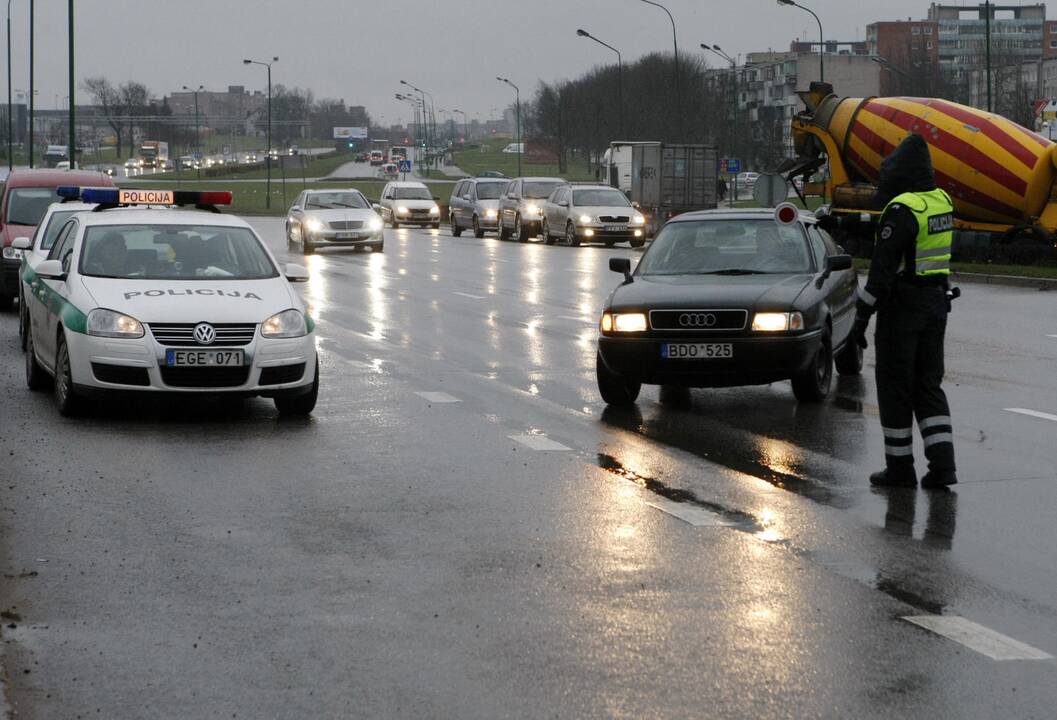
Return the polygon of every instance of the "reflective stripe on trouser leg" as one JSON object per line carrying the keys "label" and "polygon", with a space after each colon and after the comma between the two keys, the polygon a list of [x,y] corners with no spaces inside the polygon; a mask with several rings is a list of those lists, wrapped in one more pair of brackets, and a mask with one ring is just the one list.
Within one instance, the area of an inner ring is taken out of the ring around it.
{"label": "reflective stripe on trouser leg", "polygon": [[950,416],[932,416],[918,420],[918,425],[922,438],[925,454],[928,459],[930,468],[938,470],[954,469],[953,434]]}
{"label": "reflective stripe on trouser leg", "polygon": [[[922,327],[915,359],[915,384],[913,392],[913,403],[918,426],[921,434],[930,470],[945,471],[955,471],[951,413],[946,395],[942,388],[944,369],[944,340],[946,324],[945,313],[939,312]],[[937,292],[934,303],[943,303]]]}
{"label": "reflective stripe on trouser leg", "polygon": [[913,465],[914,459],[912,446],[913,422],[914,364],[915,360],[916,338],[913,329],[907,326],[903,313],[896,306],[883,308],[878,314],[875,339],[876,345],[876,382],[881,424],[884,434],[886,467],[904,469]]}
{"label": "reflective stripe on trouser leg", "polygon": [[882,427],[885,442],[886,465],[913,463],[913,427],[897,428]]}

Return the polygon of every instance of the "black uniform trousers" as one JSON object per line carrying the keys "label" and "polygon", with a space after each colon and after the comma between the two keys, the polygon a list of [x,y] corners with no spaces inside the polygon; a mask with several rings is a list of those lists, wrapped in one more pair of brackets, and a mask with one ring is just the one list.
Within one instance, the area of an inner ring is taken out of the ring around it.
{"label": "black uniform trousers", "polygon": [[923,285],[902,277],[897,280],[890,295],[878,311],[875,336],[876,356],[876,382],[885,446],[886,465],[895,471],[913,467],[913,418],[916,417],[930,470],[955,470],[952,430],[949,405],[941,385],[944,374],[944,339],[949,306],[944,287],[937,284]]}

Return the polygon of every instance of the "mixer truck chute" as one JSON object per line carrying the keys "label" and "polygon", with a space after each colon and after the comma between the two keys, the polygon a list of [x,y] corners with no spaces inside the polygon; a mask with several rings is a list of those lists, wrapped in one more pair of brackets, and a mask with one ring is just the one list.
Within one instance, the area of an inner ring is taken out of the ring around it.
{"label": "mixer truck chute", "polygon": [[1000,116],[939,99],[904,97],[874,98],[837,98],[828,84],[812,83],[811,90],[800,94],[808,109],[793,118],[792,127],[797,159],[786,161],[779,171],[789,179],[800,176],[806,180],[828,163],[828,176],[824,183],[804,183],[804,193],[824,196],[829,202],[828,213],[838,218],[849,218],[841,227],[861,236],[869,232],[881,213],[873,201],[881,161],[910,133],[920,134],[929,145],[937,184],[951,196],[955,211],[955,225],[958,230],[1000,234],[1006,240],[1026,235],[1052,244],[1057,227],[1057,195],[1053,192],[1057,173],[1057,144]]}

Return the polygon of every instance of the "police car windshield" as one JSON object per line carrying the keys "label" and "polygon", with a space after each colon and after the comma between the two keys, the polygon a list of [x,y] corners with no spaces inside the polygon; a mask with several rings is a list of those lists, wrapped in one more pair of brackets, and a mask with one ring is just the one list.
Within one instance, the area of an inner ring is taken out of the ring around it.
{"label": "police car windshield", "polygon": [[51,204],[59,200],[55,189],[43,187],[12,188],[8,200],[7,223],[28,226],[35,226],[39,224]]}
{"label": "police car windshield", "polygon": [[50,250],[66,221],[78,211],[55,211],[51,216],[47,225],[44,229],[43,236],[41,240],[40,248],[44,250]]}
{"label": "police car windshield", "polygon": [[307,197],[305,203],[305,209],[367,209],[368,205],[359,193],[349,192],[325,192],[323,193],[310,193]]}
{"label": "police car windshield", "polygon": [[258,240],[248,228],[195,225],[129,225],[87,227],[80,254],[79,271],[84,276],[133,279],[210,280],[239,280],[272,278],[278,275],[276,268]]}
{"label": "police car windshield", "polygon": [[490,183],[477,183],[477,198],[483,200],[499,199],[507,183],[497,182]]}
{"label": "police car windshield", "polygon": [[409,200],[413,199],[420,200],[431,200],[432,198],[427,188],[423,187],[395,187],[393,197],[396,199],[402,199]]}
{"label": "police car windshield", "polygon": [[761,220],[709,220],[676,222],[666,225],[658,235],[638,266],[637,274],[643,275],[748,274],[753,273],[808,273],[812,271],[812,263],[806,239],[799,225],[780,225],[771,219]]}

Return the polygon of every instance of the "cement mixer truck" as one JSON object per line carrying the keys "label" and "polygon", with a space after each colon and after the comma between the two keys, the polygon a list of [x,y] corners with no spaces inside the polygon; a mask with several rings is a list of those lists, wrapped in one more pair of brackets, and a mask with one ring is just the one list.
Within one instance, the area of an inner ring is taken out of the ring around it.
{"label": "cement mixer truck", "polygon": [[[788,179],[803,178],[801,201],[808,195],[821,195],[829,205],[822,211],[840,220],[840,233],[853,253],[858,240],[870,238],[881,210],[873,204],[881,161],[910,133],[920,134],[930,146],[937,184],[949,193],[954,203],[956,233],[955,250],[1014,241],[1053,247],[1057,229],[1057,144],[1000,116],[940,99],[904,97],[872,98],[838,98],[827,83],[812,83],[810,91],[799,93],[807,108],[791,120],[797,158],[785,161],[778,171]],[[816,172],[827,178],[822,182],[806,182]],[[823,169],[828,161],[828,175]]]}

